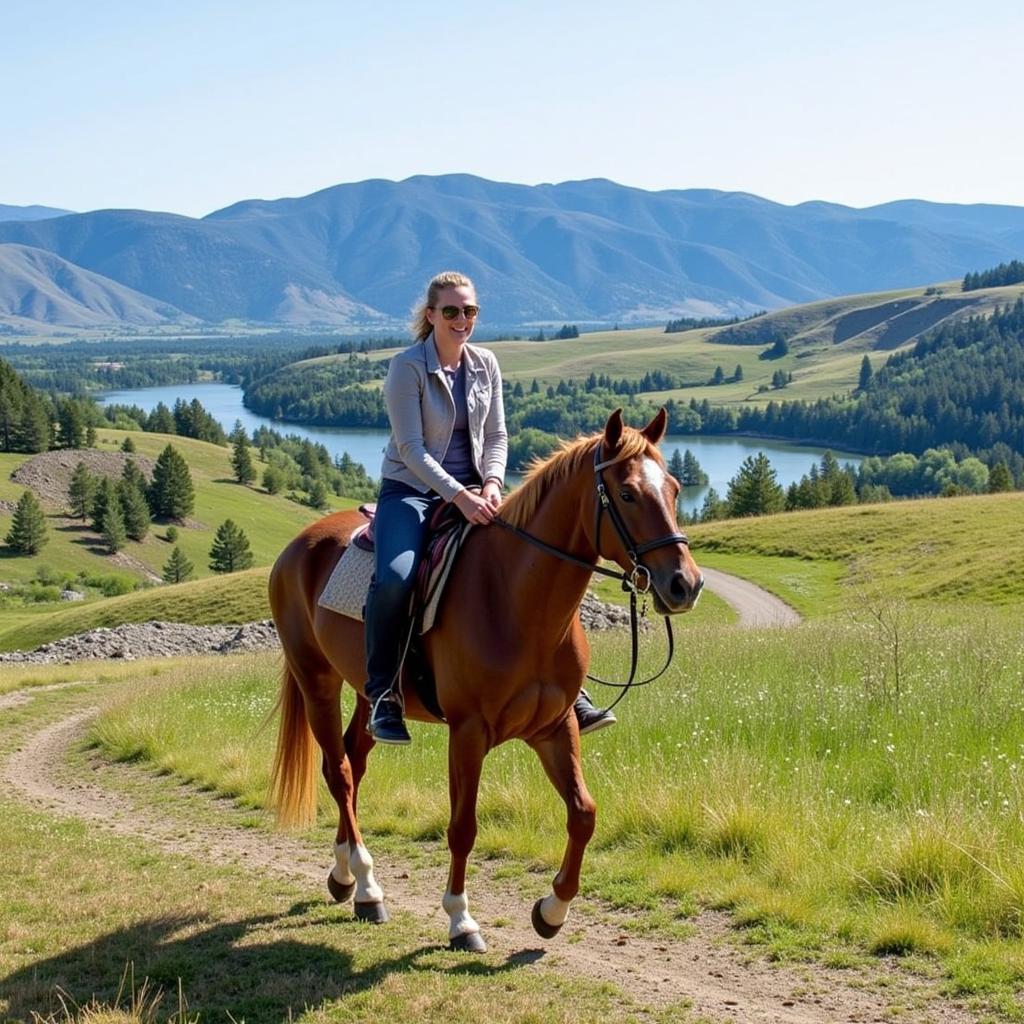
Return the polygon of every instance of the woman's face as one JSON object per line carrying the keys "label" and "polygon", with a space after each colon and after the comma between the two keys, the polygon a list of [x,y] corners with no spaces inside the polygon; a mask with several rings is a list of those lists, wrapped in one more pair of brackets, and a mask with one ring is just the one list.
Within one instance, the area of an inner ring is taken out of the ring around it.
{"label": "woman's face", "polygon": [[[469,286],[455,286],[444,289],[440,292],[435,306],[426,310],[426,316],[433,328],[436,342],[445,347],[462,345],[471,337],[475,323],[475,317],[467,318],[463,309],[468,306],[476,307],[477,303],[474,289]],[[452,319],[446,319],[443,313],[445,307],[457,308],[457,315]]]}

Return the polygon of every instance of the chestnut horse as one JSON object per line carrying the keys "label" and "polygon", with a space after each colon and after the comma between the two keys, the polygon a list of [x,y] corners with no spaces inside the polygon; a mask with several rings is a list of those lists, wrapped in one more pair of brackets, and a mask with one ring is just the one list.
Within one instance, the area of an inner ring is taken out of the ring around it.
{"label": "chestnut horse", "polygon": [[[469,909],[465,886],[467,861],[476,837],[476,802],[483,761],[490,749],[510,739],[524,739],[537,753],[547,774],[566,804],[568,841],[551,893],[533,907],[533,924],[546,939],[558,932],[578,891],[583,853],[594,831],[596,808],[581,774],[579,729],[572,708],[588,669],[589,647],[577,612],[598,559],[611,559],[652,595],[656,611],[669,616],[694,606],[704,581],[678,528],[675,511],[678,488],[656,446],[664,434],[667,418],[663,409],[642,431],[624,426],[620,410],[611,415],[602,434],[576,440],[533,469],[524,484],[504,502],[499,516],[521,533],[494,524],[469,532],[450,577],[434,627],[422,638],[449,730],[450,868],[442,905],[450,919],[450,947],[482,952],[486,946]],[[357,791],[374,741],[367,732],[368,704],[362,694],[365,672],[363,623],[318,606],[318,598],[362,517],[350,511],[326,516],[305,529],[279,556],[270,578],[270,602],[286,660],[279,702],[281,716],[271,792],[282,824],[308,823],[315,816],[315,740],[322,753],[322,771],[339,811],[334,864],[328,877],[329,891],[339,903],[355,896],[355,916],[374,922],[388,919],[357,820]],[[344,681],[359,693],[354,716],[343,733],[339,695]],[[437,722],[410,691],[405,693],[406,715],[413,720]]]}

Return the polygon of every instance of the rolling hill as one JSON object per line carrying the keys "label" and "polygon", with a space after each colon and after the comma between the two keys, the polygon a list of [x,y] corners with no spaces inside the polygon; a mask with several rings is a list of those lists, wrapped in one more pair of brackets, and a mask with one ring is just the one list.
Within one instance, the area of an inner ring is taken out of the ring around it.
{"label": "rolling hill", "polygon": [[15,244],[0,244],[0,316],[13,326],[21,326],[27,329],[38,323],[54,323],[73,327],[122,326],[150,326],[168,324],[194,324],[197,320],[166,303],[156,300],[101,275],[81,268],[48,251]]}
{"label": "rolling hill", "polygon": [[37,205],[20,206],[0,204],[0,221],[33,221],[71,214],[74,211]]}
{"label": "rolling hill", "polygon": [[499,183],[463,174],[337,185],[303,198],[241,202],[198,219],[142,211],[109,210],[38,220],[0,222],[0,240],[40,248],[209,322],[231,318],[274,323],[373,326],[403,320],[427,278],[444,266],[462,267],[476,280],[490,325],[510,325],[541,322],[653,322],[680,315],[742,314],[841,295],[946,279],[1017,256],[1024,233],[1024,208],[959,206],[910,201],[859,210],[819,201],[788,207],[749,194],[699,190],[648,192],[600,179],[534,186]]}

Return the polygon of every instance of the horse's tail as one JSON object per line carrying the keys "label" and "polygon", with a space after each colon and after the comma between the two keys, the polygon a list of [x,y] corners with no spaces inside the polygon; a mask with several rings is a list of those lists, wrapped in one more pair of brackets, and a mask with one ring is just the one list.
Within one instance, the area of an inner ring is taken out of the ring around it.
{"label": "horse's tail", "polygon": [[280,692],[275,710],[280,713],[278,736],[270,783],[271,801],[276,810],[277,824],[282,827],[310,825],[315,819],[317,806],[316,774],[317,750],[307,718],[300,688],[291,670],[286,664],[284,668]]}

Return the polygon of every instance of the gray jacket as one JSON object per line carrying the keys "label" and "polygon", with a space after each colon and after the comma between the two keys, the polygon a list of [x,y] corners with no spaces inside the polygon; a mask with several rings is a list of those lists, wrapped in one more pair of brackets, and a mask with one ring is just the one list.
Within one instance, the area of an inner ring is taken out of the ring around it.
{"label": "gray jacket", "polygon": [[[455,404],[439,359],[433,334],[392,357],[383,390],[392,432],[382,465],[382,476],[408,484],[423,492],[433,490],[450,502],[464,487],[440,466],[454,430]],[[483,482],[492,477],[503,483],[507,458],[507,443],[500,372],[496,357],[489,350],[466,344],[462,355],[465,371],[469,437],[473,464]]]}

